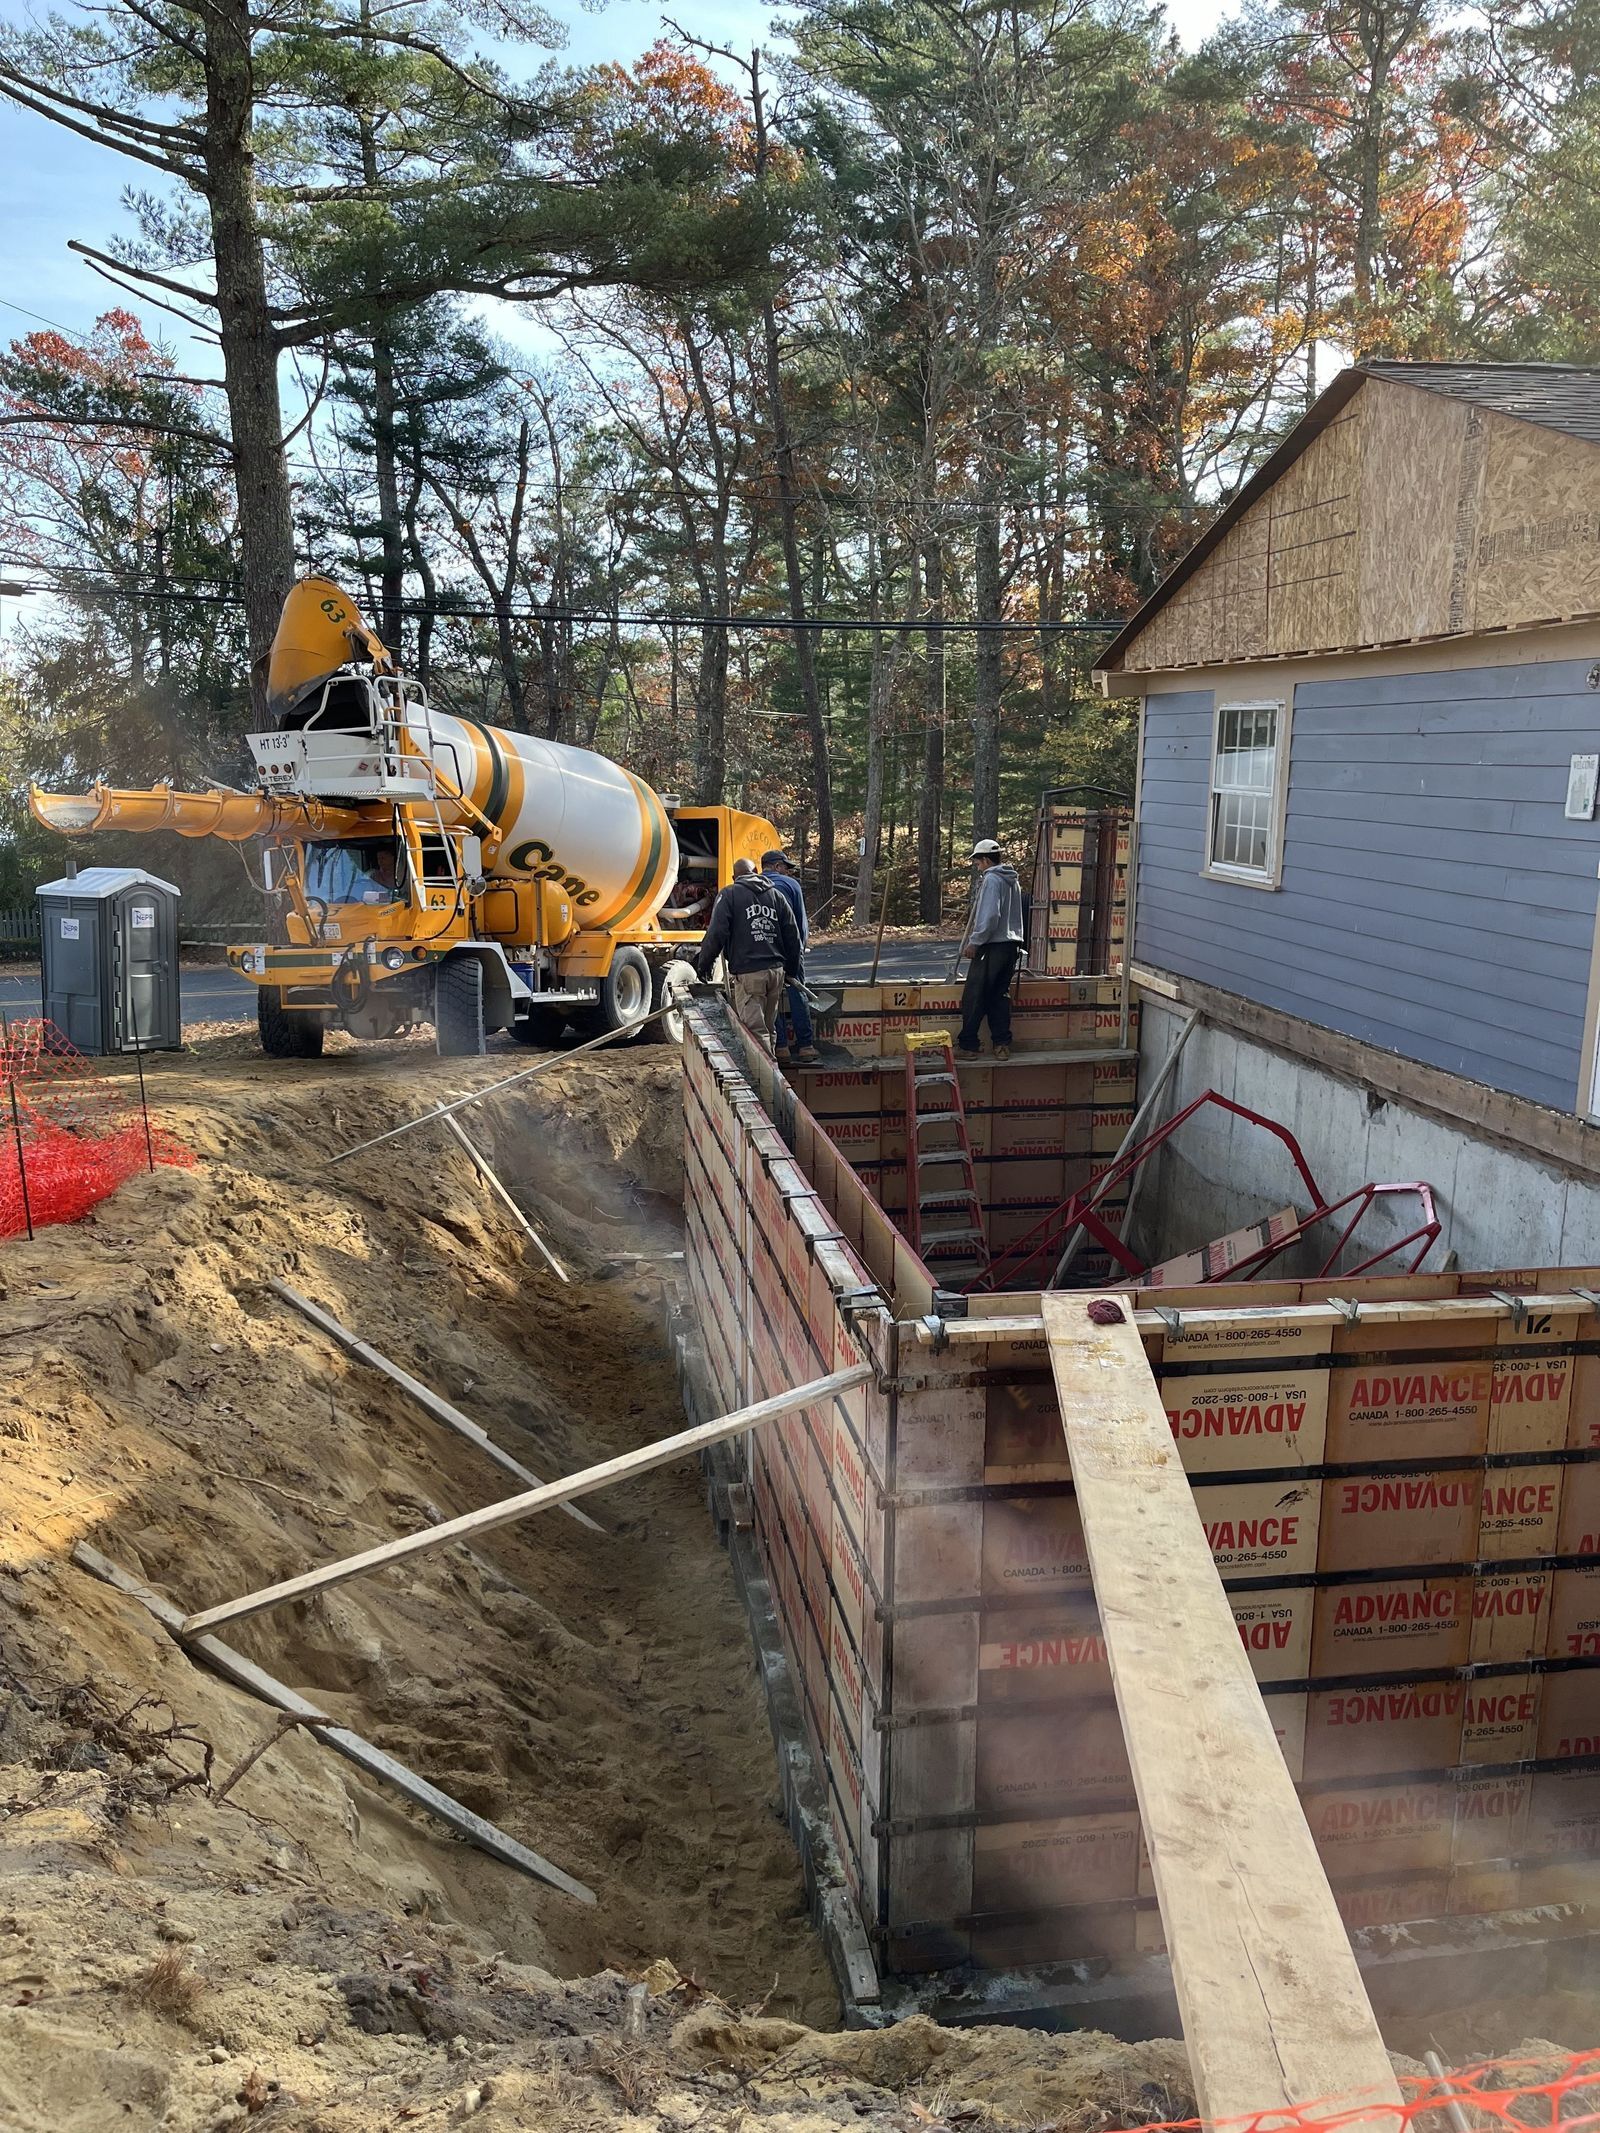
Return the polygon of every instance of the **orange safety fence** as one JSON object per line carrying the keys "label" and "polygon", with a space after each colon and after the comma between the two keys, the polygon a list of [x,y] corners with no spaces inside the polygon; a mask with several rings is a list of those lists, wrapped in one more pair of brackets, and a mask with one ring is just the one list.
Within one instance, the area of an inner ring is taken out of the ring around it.
{"label": "orange safety fence", "polygon": [[1572,2054],[1554,2053],[1536,2058],[1499,2058],[1440,2076],[1400,2076],[1402,2102],[1383,2104],[1340,2098],[1205,2121],[1197,2119],[1153,2122],[1129,2129],[1129,2133],[1198,2133],[1202,2127],[1223,2129],[1225,2133],[1338,2133],[1341,2128],[1374,2129],[1374,2133],[1497,2133],[1497,2129],[1584,2128],[1600,2126],[1600,2050]]}
{"label": "orange safety fence", "polygon": [[135,1174],[160,1164],[188,1167],[195,1157],[172,1133],[151,1125],[143,1101],[133,1101],[49,1021],[35,1019],[11,1024],[0,1032],[0,1239],[79,1219]]}

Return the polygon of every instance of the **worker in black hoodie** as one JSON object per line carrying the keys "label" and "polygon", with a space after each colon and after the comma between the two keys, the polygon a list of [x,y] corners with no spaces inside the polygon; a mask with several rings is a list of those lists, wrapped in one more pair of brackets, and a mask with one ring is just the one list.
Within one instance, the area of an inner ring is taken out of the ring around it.
{"label": "worker in black hoodie", "polygon": [[802,950],[798,928],[788,901],[745,857],[734,861],[731,882],[718,897],[696,959],[697,975],[706,982],[720,954],[725,957],[732,984],[733,1007],[739,1020],[770,1052],[773,1048],[776,1017],[783,1002],[786,983],[800,981]]}

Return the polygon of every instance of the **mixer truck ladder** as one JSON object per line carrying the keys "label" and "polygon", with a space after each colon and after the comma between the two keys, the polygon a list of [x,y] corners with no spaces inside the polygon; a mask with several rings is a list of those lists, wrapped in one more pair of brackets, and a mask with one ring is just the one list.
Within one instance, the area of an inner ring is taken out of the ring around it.
{"label": "mixer truck ladder", "polygon": [[427,693],[401,675],[358,677],[366,709],[365,726],[321,725],[333,689],[351,687],[351,676],[338,674],[326,680],[317,707],[296,732],[252,736],[258,767],[269,789],[304,796],[390,803],[415,861],[419,888],[443,889],[458,897],[464,881],[455,839],[447,831],[442,798],[448,797],[491,838],[496,828],[463,790],[458,762],[455,777],[438,766],[436,753],[456,751],[436,733]]}
{"label": "mixer truck ladder", "polygon": [[[960,1268],[966,1281],[980,1276],[989,1260],[964,1104],[948,1031],[909,1033],[905,1037],[905,1086],[908,1237],[929,1270],[945,1272]],[[939,1226],[927,1226],[930,1215]]]}

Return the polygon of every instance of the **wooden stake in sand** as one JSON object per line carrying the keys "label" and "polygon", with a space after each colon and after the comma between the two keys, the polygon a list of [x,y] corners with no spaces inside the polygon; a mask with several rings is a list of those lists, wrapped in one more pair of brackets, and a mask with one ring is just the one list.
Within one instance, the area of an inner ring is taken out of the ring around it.
{"label": "wooden stake in sand", "polygon": [[1400,2095],[1348,1938],[1243,1646],[1126,1299],[1045,1294],[1041,1305],[1092,1579],[1163,1924],[1200,2117],[1210,2122],[1322,2104],[1349,2129],[1396,2125]]}
{"label": "wooden stake in sand", "polygon": [[[534,1876],[584,1904],[594,1905],[595,1894],[586,1886],[469,1809],[351,1730],[332,1723],[312,1704],[239,1653],[213,1637],[187,1637],[179,1609],[81,1541],[73,1548],[73,1560],[82,1568],[142,1605],[192,1654],[203,1658],[222,1676],[280,1709],[324,1744],[428,1810],[489,1855]],[[241,1766],[229,1784],[245,1773]]]}
{"label": "wooden stake in sand", "polygon": [[864,1364],[840,1371],[600,1463],[555,1482],[329,1564],[183,1619],[181,1634],[187,1638],[214,1627],[240,1620],[359,1576],[366,1571],[468,1539],[623,1480],[699,1453],[712,1445],[795,1411],[830,1400],[834,1395],[875,1379],[874,1367]]}
{"label": "wooden stake in sand", "polygon": [[457,1119],[447,1111],[441,1103],[436,1109],[436,1114],[459,1144],[480,1175],[504,1204],[513,1218],[541,1255],[553,1273],[565,1284],[570,1280],[567,1272],[485,1158],[469,1138]]}
{"label": "wooden stake in sand", "polygon": [[[477,1423],[432,1391],[283,1280],[275,1277],[269,1282],[272,1289],[359,1360],[383,1373],[437,1420],[482,1450],[498,1466],[533,1487],[544,1486],[539,1477],[496,1444]],[[563,1505],[568,1515],[591,1531],[603,1534],[606,1529],[576,1506]]]}

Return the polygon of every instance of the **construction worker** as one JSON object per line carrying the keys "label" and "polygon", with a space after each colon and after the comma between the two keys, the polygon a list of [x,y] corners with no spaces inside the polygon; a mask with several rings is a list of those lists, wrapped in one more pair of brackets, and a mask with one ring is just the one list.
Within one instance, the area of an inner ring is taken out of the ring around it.
{"label": "construction worker", "polygon": [[[788,1064],[793,1057],[806,1064],[816,1063],[821,1058],[815,1046],[813,1028],[803,982],[788,984],[785,1007],[779,1013],[776,1029],[776,1055],[780,1063]],[[796,920],[803,954],[809,938],[809,925],[804,896],[794,864],[782,849],[770,849],[761,856],[761,873],[787,900]]]}
{"label": "construction worker", "polygon": [[798,983],[801,971],[801,939],[789,901],[742,856],[733,863],[731,883],[719,894],[695,961],[700,981],[707,981],[719,955],[724,956],[732,983],[732,1001],[739,1022],[770,1051],[774,1049],[775,1025],[786,983]]}
{"label": "construction worker", "polygon": [[958,1057],[970,1060],[980,1057],[981,1025],[987,1018],[997,1061],[1011,1056],[1011,984],[1025,947],[1025,916],[1019,878],[994,839],[979,839],[971,856],[976,872],[975,894],[971,914],[958,958],[971,956],[962,999],[963,1022],[955,1050]]}

